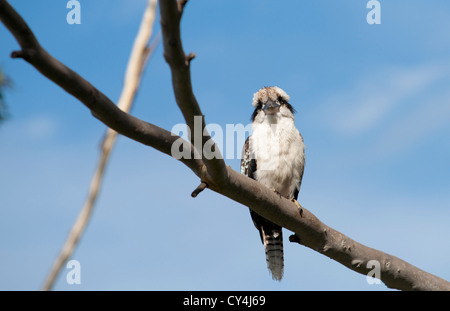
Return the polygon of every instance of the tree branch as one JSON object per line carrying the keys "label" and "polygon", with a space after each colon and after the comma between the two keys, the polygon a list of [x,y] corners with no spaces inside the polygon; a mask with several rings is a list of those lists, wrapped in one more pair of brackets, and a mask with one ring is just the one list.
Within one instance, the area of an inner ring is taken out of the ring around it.
{"label": "tree branch", "polygon": [[[163,34],[164,56],[171,69],[172,77],[172,81],[176,102],[182,113],[188,127],[191,133],[190,141],[202,156],[202,159],[207,168],[207,172],[212,178],[211,183],[221,184],[225,182],[228,176],[225,163],[222,156],[209,157],[203,149],[204,144],[209,140],[213,141],[205,128],[206,125],[204,116],[192,90],[192,86],[190,72],[190,62],[195,56],[194,52],[187,55],[183,50],[180,32],[180,23],[184,7],[188,0],[178,1],[161,1],[160,3],[162,34]],[[215,143],[212,148],[216,154],[220,154],[219,149]],[[200,120],[202,124],[196,124],[196,120]],[[199,126],[200,130],[196,130]]]}
{"label": "tree branch", "polygon": [[[398,258],[355,242],[348,237],[326,225],[305,208],[301,217],[296,206],[291,201],[281,197],[257,182],[223,165],[223,161],[179,159],[206,183],[210,189],[246,206],[268,219],[296,233],[291,240],[302,244],[334,260],[359,273],[366,274],[371,270],[365,265],[371,260],[378,260],[381,265],[381,279],[388,287],[406,290],[450,290],[450,283],[434,275],[428,273]],[[5,0],[0,0],[0,18],[21,45],[26,60],[47,77],[84,103],[98,119],[121,134],[152,147],[169,155],[172,144],[178,138],[171,135],[167,131],[126,114],[115,106],[110,100],[82,78],[45,52],[39,45],[33,36],[24,22]],[[171,68],[175,97],[188,125],[193,122],[193,117],[202,114],[193,94],[190,79],[189,67],[186,63],[186,57],[182,51],[179,24],[183,7],[186,1],[165,0],[160,3],[161,18],[165,56]],[[191,154],[195,153],[191,145]],[[219,183],[214,178],[219,177]]]}
{"label": "tree branch", "polygon": [[[23,58],[46,77],[58,85],[70,94],[82,102],[91,112],[93,116],[112,129],[127,137],[154,148],[161,152],[171,156],[171,149],[172,143],[182,138],[157,126],[144,121],[124,112],[115,105],[111,100],[83,78],[49,54],[41,47],[30,29],[20,16],[10,5],[6,0],[0,0],[0,19],[13,35],[21,47],[21,51],[12,53],[12,55]],[[187,166],[197,175],[204,174],[203,161],[194,158],[194,148],[190,150],[192,157],[178,159]]]}
{"label": "tree branch", "polygon": [[[72,254],[80,238],[84,231],[92,213],[101,185],[106,165],[117,138],[117,132],[108,128],[102,143],[101,153],[98,165],[91,182],[87,198],[57,258],[56,258],[44,284],[42,290],[51,290],[58,275],[64,264]],[[129,112],[132,106],[141,78],[144,67],[151,53],[148,43],[151,37],[156,13],[157,0],[148,0],[137,36],[136,36],[127,67],[122,92],[117,106],[124,111]]]}
{"label": "tree branch", "polygon": [[279,196],[269,189],[262,187],[255,181],[240,174],[228,167],[230,177],[227,186],[219,190],[211,189],[231,199],[249,207],[264,217],[296,233],[290,238],[291,242],[297,242],[326,256],[361,274],[366,275],[373,269],[367,265],[370,260],[379,261],[381,270],[381,279],[387,287],[403,290],[450,290],[450,283],[443,279],[422,270],[394,256],[358,243],[340,232],[324,224],[313,214],[302,206],[302,217],[296,206],[289,200]]}
{"label": "tree branch", "polygon": [[[389,287],[404,289],[450,289],[450,283],[427,273],[395,257],[367,247],[352,240],[341,233],[327,226],[321,222],[311,213],[304,208],[301,216],[296,206],[289,200],[281,198],[251,179],[236,172],[228,167],[226,173],[220,174],[229,177],[217,184],[215,180],[216,176],[210,172],[210,169],[220,171],[219,165],[211,167],[207,164],[212,180],[202,178],[202,183],[193,193],[194,198],[207,183],[209,188],[249,207],[264,217],[296,233],[292,238],[292,240],[315,250],[362,274],[366,274],[373,268],[366,265],[371,260],[377,260],[382,264],[381,279]],[[189,125],[189,120],[194,115],[202,115],[194,96],[190,79],[190,61],[194,53],[187,56],[183,51],[180,30],[180,22],[186,0],[170,0],[161,2],[160,9],[165,58],[171,69],[174,93],[179,107]]]}

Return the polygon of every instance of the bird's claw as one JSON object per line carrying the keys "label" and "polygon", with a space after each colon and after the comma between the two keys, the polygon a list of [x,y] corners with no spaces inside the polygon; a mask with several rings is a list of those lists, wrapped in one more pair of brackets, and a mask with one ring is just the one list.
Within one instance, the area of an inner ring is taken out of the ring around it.
{"label": "bird's claw", "polygon": [[299,210],[299,213],[302,218],[303,215],[303,211],[302,207],[299,203],[298,201],[293,198],[290,200],[296,205]]}

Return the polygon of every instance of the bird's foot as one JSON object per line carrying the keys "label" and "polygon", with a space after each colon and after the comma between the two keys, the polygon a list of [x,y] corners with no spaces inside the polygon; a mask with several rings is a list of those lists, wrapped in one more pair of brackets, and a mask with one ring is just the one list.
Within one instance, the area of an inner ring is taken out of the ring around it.
{"label": "bird's foot", "polygon": [[303,215],[303,211],[302,207],[299,203],[298,201],[293,198],[290,200],[296,205],[299,210],[299,213],[302,218]]}
{"label": "bird's foot", "polygon": [[271,188],[271,190],[275,192],[275,193],[279,195],[280,199],[282,197],[281,193],[277,190],[275,188]]}

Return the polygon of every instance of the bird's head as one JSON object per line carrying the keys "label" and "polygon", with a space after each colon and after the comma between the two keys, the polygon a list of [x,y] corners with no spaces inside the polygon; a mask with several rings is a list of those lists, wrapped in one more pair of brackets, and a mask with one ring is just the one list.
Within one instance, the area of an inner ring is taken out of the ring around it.
{"label": "bird's head", "polygon": [[290,98],[285,91],[275,85],[274,87],[264,87],[254,94],[252,104],[255,109],[252,115],[252,121],[255,121],[256,118],[262,121],[268,116],[274,116],[287,117],[294,118],[294,109],[289,103]]}

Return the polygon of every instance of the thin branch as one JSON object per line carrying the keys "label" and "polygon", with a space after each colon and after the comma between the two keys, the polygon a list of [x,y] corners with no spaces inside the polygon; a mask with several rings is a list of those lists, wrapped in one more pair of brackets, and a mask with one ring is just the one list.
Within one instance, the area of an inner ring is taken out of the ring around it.
{"label": "thin branch", "polygon": [[[84,231],[92,213],[101,185],[106,165],[117,137],[117,132],[109,128],[108,129],[102,144],[101,153],[98,166],[91,181],[87,199],[69,234],[67,239],[53,265],[41,290],[51,290],[58,275],[64,264],[72,254],[81,236]],[[148,44],[152,34],[156,11],[157,0],[148,0],[147,6],[144,13],[138,33],[135,40],[125,74],[124,85],[118,104],[119,108],[126,112],[131,109],[141,78],[144,67],[151,53]]]}
{"label": "thin branch", "polygon": [[[450,283],[443,279],[428,273],[396,257],[360,244],[339,232],[324,224],[308,210],[304,208],[302,218],[294,203],[277,195],[272,191],[253,180],[227,167],[225,173],[219,172],[227,177],[218,182],[209,173],[213,171],[217,177],[214,164],[210,162],[207,170],[202,160],[182,158],[181,161],[206,183],[210,189],[250,208],[265,218],[294,232],[295,236],[290,240],[298,242],[332,259],[361,274],[368,274],[367,264],[371,259],[381,262],[381,280],[389,287],[405,290],[450,290]],[[98,119],[121,134],[170,155],[171,144],[179,138],[160,128],[128,115],[116,107],[110,100],[82,78],[45,52],[26,30],[28,28],[21,18],[9,5],[5,0],[0,0],[0,18],[21,45],[22,49],[29,48],[24,59],[46,76],[78,99],[89,108]],[[175,62],[170,65],[172,71],[188,71],[183,74],[173,73],[174,91],[178,104],[184,115],[195,116],[198,105],[193,97],[190,81],[189,67],[185,63],[185,54],[181,59],[175,56]],[[179,36],[180,6],[175,1],[165,0],[160,3],[165,55],[172,55],[165,49],[178,44],[176,56],[181,49],[181,40]],[[178,84],[184,79],[189,83],[184,86]],[[190,152],[192,156],[196,152],[191,145]]]}

